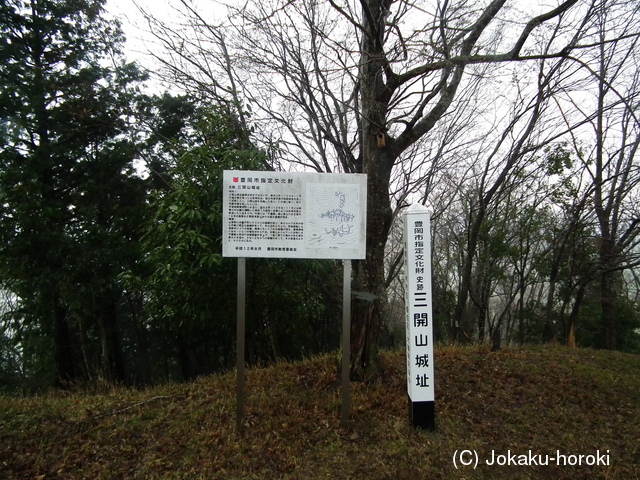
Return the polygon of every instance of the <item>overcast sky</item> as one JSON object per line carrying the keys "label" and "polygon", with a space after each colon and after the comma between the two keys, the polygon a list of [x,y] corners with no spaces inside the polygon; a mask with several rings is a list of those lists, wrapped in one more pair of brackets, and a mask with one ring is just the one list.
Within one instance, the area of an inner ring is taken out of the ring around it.
{"label": "overcast sky", "polygon": [[145,9],[149,9],[153,6],[154,11],[161,12],[168,11],[168,7],[167,0],[136,0],[136,2],[129,0],[107,0],[106,7],[108,15],[118,18],[122,22],[122,26],[127,38],[127,57],[131,60],[142,60],[143,54],[145,50],[143,41],[144,35],[143,29],[144,23],[137,6],[136,3]]}

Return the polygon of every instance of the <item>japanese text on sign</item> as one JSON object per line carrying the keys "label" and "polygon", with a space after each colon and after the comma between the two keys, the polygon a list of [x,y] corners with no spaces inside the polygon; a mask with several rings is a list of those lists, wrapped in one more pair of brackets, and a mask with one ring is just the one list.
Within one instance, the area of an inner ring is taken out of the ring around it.
{"label": "japanese text on sign", "polygon": [[429,214],[425,207],[414,205],[407,210],[404,219],[405,263],[405,284],[406,296],[405,301],[406,317],[407,385],[410,398],[413,402],[434,401],[433,335],[431,297],[430,231],[430,221]]}
{"label": "japanese text on sign", "polygon": [[232,171],[225,171],[223,175],[223,257],[263,257],[361,259],[365,258],[366,216],[366,175]]}

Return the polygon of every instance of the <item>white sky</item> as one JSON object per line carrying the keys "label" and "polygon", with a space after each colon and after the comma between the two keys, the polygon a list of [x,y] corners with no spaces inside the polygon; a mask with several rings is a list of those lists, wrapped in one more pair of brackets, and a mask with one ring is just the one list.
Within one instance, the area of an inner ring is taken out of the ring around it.
{"label": "white sky", "polygon": [[106,7],[108,15],[118,18],[122,23],[122,27],[127,39],[127,58],[132,61],[136,60],[145,63],[144,59],[146,51],[144,39],[145,37],[144,31],[145,23],[136,4],[140,5],[141,8],[158,13],[170,11],[169,2],[168,0],[127,0],[107,0]]}
{"label": "white sky", "polygon": [[159,93],[173,90],[171,86],[165,85],[156,77],[152,73],[157,69],[157,64],[153,57],[147,52],[151,50],[158,53],[159,46],[154,48],[155,39],[147,32],[148,27],[139,7],[164,20],[176,20],[175,8],[170,5],[175,4],[177,0],[107,0],[105,7],[107,18],[114,17],[120,20],[126,37],[125,52],[126,61],[134,62],[151,73],[151,77],[145,84],[148,90],[153,93]]}

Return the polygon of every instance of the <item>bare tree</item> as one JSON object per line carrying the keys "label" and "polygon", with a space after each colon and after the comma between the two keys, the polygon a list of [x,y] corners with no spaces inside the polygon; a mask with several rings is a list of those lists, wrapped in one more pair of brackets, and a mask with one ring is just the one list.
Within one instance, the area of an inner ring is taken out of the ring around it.
{"label": "bare tree", "polygon": [[[640,212],[636,203],[630,200],[637,195],[640,184],[640,168],[638,164],[638,149],[640,145],[640,119],[636,113],[640,98],[639,50],[637,31],[640,21],[640,13],[635,5],[623,2],[618,5],[626,14],[623,19],[612,14],[609,8],[599,10],[594,23],[593,43],[598,45],[591,55],[582,57],[579,63],[588,76],[587,81],[594,85],[592,101],[586,100],[583,96],[569,95],[564,105],[558,100],[565,118],[582,116],[587,119],[582,129],[573,129],[572,142],[575,154],[580,161],[588,182],[583,194],[586,204],[592,207],[597,231],[597,261],[590,265],[581,292],[591,281],[598,280],[602,320],[601,347],[616,349],[616,283],[621,271],[639,265],[640,259],[634,249],[640,236]],[[575,314],[570,325],[569,345],[575,347]]]}
{"label": "bare tree", "polygon": [[[597,8],[604,8],[605,0],[563,0],[547,10],[532,4],[521,12],[503,0],[480,2],[438,0],[427,4],[404,0],[338,0],[298,2],[279,0],[246,3],[242,8],[230,7],[227,21],[212,24],[190,0],[180,0],[181,11],[185,14],[184,28],[172,28],[152,22],[153,30],[169,54],[158,55],[173,77],[196,93],[225,98],[242,110],[251,107],[254,135],[278,144],[284,160],[319,171],[365,172],[368,176],[367,258],[354,267],[356,288],[376,295],[377,302],[356,302],[352,324],[352,374],[362,377],[372,373],[386,296],[385,246],[395,213],[390,193],[398,190],[399,171],[414,172],[418,166],[402,170],[421,154],[421,144],[454,109],[461,92],[476,79],[487,73],[486,66],[554,59],[565,60],[579,52],[597,49],[593,44],[580,44]],[[458,302],[457,315],[464,307],[464,298]],[[248,127],[250,119],[240,116]]]}

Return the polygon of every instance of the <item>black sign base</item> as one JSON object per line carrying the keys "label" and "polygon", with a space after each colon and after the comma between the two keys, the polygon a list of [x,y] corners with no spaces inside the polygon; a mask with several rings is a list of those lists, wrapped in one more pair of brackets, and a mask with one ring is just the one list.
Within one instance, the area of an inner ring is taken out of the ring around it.
{"label": "black sign base", "polygon": [[412,402],[409,397],[408,407],[409,405],[409,418],[413,427],[431,431],[435,431],[435,402],[431,401],[421,402]]}

